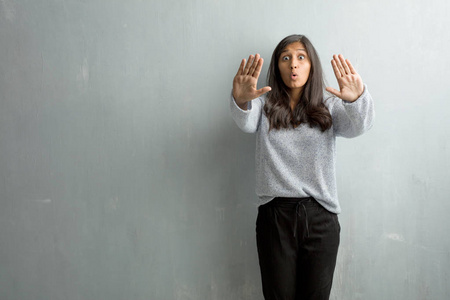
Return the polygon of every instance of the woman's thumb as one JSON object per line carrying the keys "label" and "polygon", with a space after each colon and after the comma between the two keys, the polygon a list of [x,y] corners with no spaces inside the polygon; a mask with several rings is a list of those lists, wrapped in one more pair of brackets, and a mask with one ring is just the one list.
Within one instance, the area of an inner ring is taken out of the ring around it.
{"label": "woman's thumb", "polygon": [[267,86],[262,88],[258,90],[257,91],[258,97],[270,91],[271,91],[271,87]]}

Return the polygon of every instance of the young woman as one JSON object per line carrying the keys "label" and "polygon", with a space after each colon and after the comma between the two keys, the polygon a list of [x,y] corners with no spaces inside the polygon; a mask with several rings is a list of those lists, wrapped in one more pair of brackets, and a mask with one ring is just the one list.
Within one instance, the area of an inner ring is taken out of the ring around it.
{"label": "young woman", "polygon": [[350,62],[341,55],[334,55],[331,62],[339,87],[339,91],[329,87],[325,90],[334,95],[324,99],[324,84],[321,64],[316,51],[310,41],[303,35],[291,35],[282,40],[274,50],[268,72],[268,86],[257,90],[257,83],[263,63],[259,54],[251,55],[247,62],[244,58],[233,81],[233,89],[230,105],[232,117],[243,132],[256,133],[256,192],[260,200],[256,224],[257,244],[264,299],[329,299],[340,238],[340,227],[337,215],[341,211],[337,195],[335,171],[335,136],[350,138],[358,136],[371,128],[374,115],[373,101],[359,75]]}

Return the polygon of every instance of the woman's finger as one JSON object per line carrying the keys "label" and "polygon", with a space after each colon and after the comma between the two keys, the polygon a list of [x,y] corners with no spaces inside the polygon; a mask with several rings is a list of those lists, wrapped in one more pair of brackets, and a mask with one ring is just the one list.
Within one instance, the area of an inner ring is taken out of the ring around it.
{"label": "woman's finger", "polygon": [[352,74],[357,74],[357,71],[356,70],[348,59],[346,59],[346,61]]}
{"label": "woman's finger", "polygon": [[339,69],[337,65],[335,60],[333,59],[331,62],[336,78],[338,79],[342,77],[342,74],[341,74]]}
{"label": "woman's finger", "polygon": [[259,54],[256,54],[252,64],[250,68],[249,73],[250,76],[254,76],[254,73],[256,69],[259,62],[260,56]]}
{"label": "woman's finger", "polygon": [[238,69],[236,76],[239,76],[243,74],[245,64],[246,60],[244,59],[243,58]]}
{"label": "woman's finger", "polygon": [[347,74],[351,74],[351,72],[343,56],[343,55],[340,54],[338,57],[339,57],[342,67],[343,66],[345,73],[345,74],[349,75]]}
{"label": "woman's finger", "polygon": [[257,66],[253,74],[253,77],[258,78],[259,78],[259,77],[262,67],[264,60],[263,62],[263,58],[260,58],[258,62]]}
{"label": "woman's finger", "polygon": [[253,63],[254,58],[253,55],[250,55],[248,59],[247,63],[244,69],[243,75],[248,75],[249,73],[250,68]]}
{"label": "woman's finger", "polygon": [[333,56],[333,57],[340,72],[342,76],[346,74],[345,70],[342,65],[338,56],[336,55]]}
{"label": "woman's finger", "polygon": [[326,87],[326,91],[327,91],[336,96],[340,98],[341,98],[341,92],[331,87]]}
{"label": "woman's finger", "polygon": [[257,97],[259,97],[264,94],[270,91],[271,91],[271,87],[267,86],[265,87],[264,87],[256,91]]}

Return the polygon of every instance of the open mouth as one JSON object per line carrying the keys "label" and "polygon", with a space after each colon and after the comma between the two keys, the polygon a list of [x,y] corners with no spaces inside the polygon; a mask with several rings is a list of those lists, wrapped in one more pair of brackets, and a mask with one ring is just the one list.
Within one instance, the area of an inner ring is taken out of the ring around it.
{"label": "open mouth", "polygon": [[293,79],[294,80],[298,78],[298,75],[295,73],[291,73],[291,77],[290,75],[291,79]]}

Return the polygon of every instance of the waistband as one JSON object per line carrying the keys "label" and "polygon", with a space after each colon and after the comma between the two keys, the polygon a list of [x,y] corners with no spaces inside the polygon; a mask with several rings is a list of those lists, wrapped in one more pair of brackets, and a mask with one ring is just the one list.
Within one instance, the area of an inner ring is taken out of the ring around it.
{"label": "waistband", "polygon": [[265,205],[269,206],[278,207],[294,207],[299,204],[301,204],[305,206],[314,206],[321,205],[312,197],[294,198],[290,197],[276,197]]}
{"label": "waistband", "polygon": [[306,207],[310,207],[321,206],[313,197],[293,198],[281,197],[277,197],[265,205],[272,207],[279,207],[290,208],[295,209],[295,216],[293,230],[293,234],[295,238],[297,234],[297,229],[298,217],[301,216],[300,208],[302,206],[305,217],[306,237],[309,237],[309,222]]}

